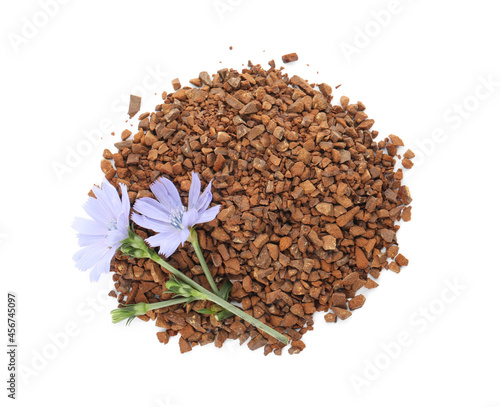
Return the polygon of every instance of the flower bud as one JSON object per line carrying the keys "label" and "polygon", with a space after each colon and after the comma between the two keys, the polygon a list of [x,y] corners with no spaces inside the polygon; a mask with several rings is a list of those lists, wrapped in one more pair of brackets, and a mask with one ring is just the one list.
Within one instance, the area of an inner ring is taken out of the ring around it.
{"label": "flower bud", "polygon": [[120,249],[124,255],[127,255],[133,258],[151,258],[151,256],[154,252],[149,248],[144,240],[129,228],[129,236],[121,242],[121,246]]}

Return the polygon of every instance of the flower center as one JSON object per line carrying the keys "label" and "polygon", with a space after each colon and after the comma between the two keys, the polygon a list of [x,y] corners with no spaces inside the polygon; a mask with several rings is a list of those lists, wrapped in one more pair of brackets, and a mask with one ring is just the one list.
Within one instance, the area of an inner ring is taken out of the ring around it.
{"label": "flower center", "polygon": [[185,228],[184,227],[182,223],[183,216],[185,212],[185,208],[183,207],[176,207],[171,213],[170,223],[176,228],[181,230]]}
{"label": "flower center", "polygon": [[108,231],[112,231],[117,230],[117,221],[113,219],[112,220],[111,219],[106,227]]}

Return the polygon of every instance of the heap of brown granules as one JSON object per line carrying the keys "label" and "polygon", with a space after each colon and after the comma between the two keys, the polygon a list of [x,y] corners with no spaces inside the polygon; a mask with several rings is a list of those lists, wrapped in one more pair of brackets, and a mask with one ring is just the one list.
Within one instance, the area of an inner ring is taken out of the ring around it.
{"label": "heap of brown granules", "polygon": [[[187,200],[192,170],[199,173],[203,183],[213,179],[213,204],[221,204],[221,211],[215,220],[198,227],[200,242],[211,271],[219,285],[227,278],[234,284],[229,299],[238,302],[245,311],[291,338],[290,354],[304,350],[302,335],[313,328],[313,313],[324,310],[327,322],[346,319],[365,303],[365,296],[355,294],[361,287],[374,288],[382,268],[397,272],[409,262],[398,251],[396,221],[411,219],[410,192],[402,183],[403,169],[395,169],[403,141],[395,135],[375,143],[378,132],[371,129],[375,120],[369,119],[361,102],[351,103],[343,95],[339,105],[331,106],[332,88],[324,82],[317,87],[296,76],[289,78],[271,62],[269,71],[252,64],[241,72],[224,69],[212,76],[205,72],[190,81],[195,87],[183,87],[171,94],[162,93],[163,102],[151,113],[141,114],[138,132],[124,131],[115,154],[106,149],[100,167],[112,184],[126,183],[132,204],[139,197],[153,196],[148,186],[159,177],[166,176],[179,188],[183,199]],[[264,347],[264,353],[281,354],[283,345],[235,316],[220,322],[213,317],[195,312],[210,305],[201,301],[149,312],[142,320],[152,319],[162,330],[156,334],[161,343],[178,334],[181,352],[189,351],[193,346],[211,343],[220,348],[227,338],[238,339],[252,350]],[[121,258],[118,253],[112,266],[119,304],[163,301],[172,297],[164,293],[168,272],[150,260]],[[208,284],[191,245],[185,244],[167,260],[209,290]],[[413,153],[407,150],[402,161],[403,168],[411,168]],[[138,227],[136,231],[144,238],[155,233]]]}

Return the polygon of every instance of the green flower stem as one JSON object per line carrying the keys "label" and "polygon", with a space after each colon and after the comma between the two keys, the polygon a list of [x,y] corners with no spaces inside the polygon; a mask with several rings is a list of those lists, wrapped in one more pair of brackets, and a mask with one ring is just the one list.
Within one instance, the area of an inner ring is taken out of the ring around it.
{"label": "green flower stem", "polygon": [[198,259],[212,290],[216,295],[220,296],[219,290],[212,276],[208,266],[203,255],[202,250],[199,243],[198,235],[195,229],[191,228],[190,236],[188,240],[193,246]]}
{"label": "green flower stem", "polygon": [[186,298],[175,298],[173,299],[161,302],[152,303],[146,304],[146,308],[148,312],[149,311],[154,310],[179,304],[186,302]]}
{"label": "green flower stem", "polygon": [[[168,270],[174,275],[197,290],[204,298],[220,306],[230,312],[238,316],[251,324],[282,342],[286,344],[289,342],[288,338],[262,322],[251,316],[239,308],[224,300],[195,282],[178,270],[172,266],[162,258],[155,252],[153,252],[151,259]],[[160,306],[161,303],[155,303]]]}
{"label": "green flower stem", "polygon": [[223,320],[232,316],[232,313],[229,311],[224,309],[216,314],[216,319],[219,321],[223,321]]}
{"label": "green flower stem", "polygon": [[186,298],[176,298],[168,301],[164,301],[160,303],[144,303],[130,304],[120,308],[111,311],[112,321],[114,323],[118,323],[123,321],[127,318],[127,326],[135,317],[146,314],[149,311],[182,303],[186,302]]}

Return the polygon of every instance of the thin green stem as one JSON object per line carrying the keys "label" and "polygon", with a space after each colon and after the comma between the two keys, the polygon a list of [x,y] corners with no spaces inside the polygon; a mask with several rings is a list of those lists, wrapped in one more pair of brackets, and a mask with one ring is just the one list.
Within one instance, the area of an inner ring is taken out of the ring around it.
{"label": "thin green stem", "polygon": [[286,336],[278,332],[272,328],[248,314],[241,309],[224,300],[195,282],[178,270],[172,266],[162,258],[155,252],[152,252],[150,258],[161,266],[167,269],[174,275],[197,290],[208,300],[218,305],[243,319],[251,324],[282,342],[288,344],[289,340]]}
{"label": "thin green stem", "polygon": [[203,255],[201,247],[199,243],[198,235],[195,229],[191,228],[190,236],[188,240],[193,246],[198,259],[212,290],[216,295],[220,296],[219,290],[212,276],[208,266]]}
{"label": "thin green stem", "polygon": [[186,298],[175,298],[170,300],[159,302],[146,304],[146,307],[148,311],[154,310],[179,304],[186,302]]}
{"label": "thin green stem", "polygon": [[206,295],[207,299],[215,303],[230,312],[238,316],[251,324],[282,342],[288,345],[288,338],[282,334],[278,332],[264,323],[251,316],[241,309],[237,307],[217,296],[207,291],[209,295]]}
{"label": "thin green stem", "polygon": [[197,289],[202,288],[206,291],[202,286],[198,284],[188,277],[183,273],[174,267],[172,266],[159,255],[152,250],[148,257],[169,271],[175,276],[184,282],[188,284]]}
{"label": "thin green stem", "polygon": [[111,311],[112,321],[114,323],[118,323],[126,319],[127,319],[127,326],[135,317],[146,314],[149,311],[182,303],[187,301],[185,298],[176,298],[171,300],[160,303],[153,303],[151,304],[142,302],[135,304],[130,304],[123,307]]}
{"label": "thin green stem", "polygon": [[226,310],[223,310],[216,314],[216,319],[219,321],[221,321],[232,316],[232,313]]}

